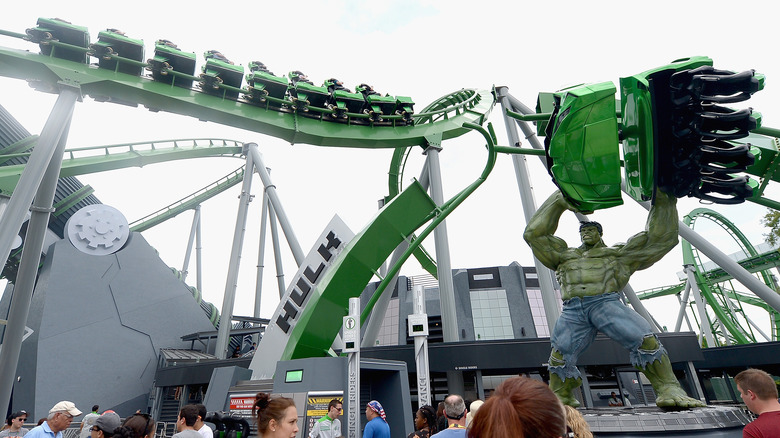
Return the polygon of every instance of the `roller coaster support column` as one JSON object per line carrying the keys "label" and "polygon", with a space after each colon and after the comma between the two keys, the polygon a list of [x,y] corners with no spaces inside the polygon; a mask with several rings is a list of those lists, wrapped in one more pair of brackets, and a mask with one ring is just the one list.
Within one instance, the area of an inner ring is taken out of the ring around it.
{"label": "roller coaster support column", "polygon": [[[196,286],[199,292],[203,290],[202,285],[202,238],[200,222],[201,223],[199,216],[198,225],[196,232],[196,239],[195,241],[196,245],[195,249],[196,253]],[[200,210],[200,204],[197,208],[198,213]]]}
{"label": "roller coaster support column", "polygon": [[[0,412],[7,412],[15,377],[23,337],[40,261],[67,138],[67,131],[76,101],[80,96],[80,90],[69,86],[63,86],[53,109],[42,131],[38,144],[32,154],[0,222],[0,238],[4,261],[8,258],[13,240],[20,228],[27,210],[31,209],[31,213],[11,304],[0,357]],[[35,205],[31,205],[34,197]]]}
{"label": "roller coaster support column", "polygon": [[273,206],[269,201],[268,206],[268,211],[269,215],[273,249],[275,258],[275,265],[277,282],[280,300],[284,296],[286,288],[283,269],[283,263],[279,240],[279,236],[277,224],[277,217]]}
{"label": "roller coaster support column", "polygon": [[285,235],[298,267],[302,264],[305,257],[303,252],[291,227],[288,219],[277,194],[275,185],[271,182],[270,175],[263,163],[262,157],[256,146],[248,149],[252,155],[256,165],[256,170],[264,185],[264,190],[268,195],[272,206],[279,222]]}
{"label": "roller coaster support column", "polygon": [[[548,326],[551,333],[560,314],[558,300],[554,290],[551,271],[534,258],[534,262],[540,284],[541,294]],[[513,154],[512,158],[526,222],[528,222],[537,209],[531,185],[525,157]],[[506,111],[514,109],[506,87],[497,87],[498,100],[501,105],[504,116],[504,122],[510,144],[519,148],[521,144],[516,127],[515,122],[506,116]],[[525,123],[520,123],[521,128],[527,136],[533,135],[533,130],[527,127]]]}
{"label": "roller coaster support column", "polygon": [[[444,342],[458,342],[459,338],[452,272],[446,223],[443,219],[434,231],[434,237],[436,256],[442,321],[443,337]],[[440,148],[440,135],[438,141],[429,138],[429,144],[425,151],[429,174],[431,199],[440,207],[444,203],[439,156]],[[455,371],[447,371],[448,388],[450,393],[462,394],[464,390],[462,373]]]}
{"label": "roller coaster support column", "polygon": [[713,347],[717,346],[712,333],[709,320],[703,300],[695,278],[693,265],[685,265],[684,270],[687,276],[687,285],[690,285],[700,317],[700,332],[703,339],[700,339],[700,345],[703,345],[702,340],[706,340],[708,346]]}
{"label": "roller coaster support column", "polygon": [[348,315],[343,317],[343,324],[342,329],[344,336],[344,344],[343,353],[347,353],[348,359],[348,376],[347,399],[345,404],[347,408],[346,417],[346,438],[359,438],[360,432],[360,418],[362,413],[360,402],[360,297],[354,297],[348,299]]}
{"label": "roller coaster support column", "polygon": [[[193,247],[196,237],[199,233],[201,212],[200,205],[196,205],[195,209],[186,251],[181,272],[182,274],[182,281],[185,281],[188,274],[188,268]],[[196,266],[196,271],[200,272],[200,265]],[[197,288],[201,291],[199,283]]]}
{"label": "roller coaster support column", "polygon": [[255,163],[254,155],[248,151],[256,150],[257,145],[253,143],[245,143],[246,153],[246,168],[243,181],[235,227],[222,308],[221,312],[217,338],[214,355],[221,360],[228,357],[229,336],[232,325],[232,320],[240,261],[248,211],[248,206],[252,199],[250,192]]}
{"label": "roller coaster support column", "polygon": [[680,308],[677,319],[675,325],[674,332],[680,332],[682,324],[683,318],[685,318],[688,324],[689,330],[693,331],[689,320],[687,319],[687,315],[686,311],[690,292],[692,287],[689,281],[686,281],[683,295],[681,299],[678,297],[680,304]]}
{"label": "roller coaster support column", "polygon": [[[266,194],[264,192],[262,204],[260,232],[258,250],[258,260],[256,281],[255,296],[254,311],[253,315],[256,319],[260,317],[261,307],[262,287],[264,264],[266,229],[268,217],[268,199]],[[254,343],[259,342],[259,333],[252,336]]]}

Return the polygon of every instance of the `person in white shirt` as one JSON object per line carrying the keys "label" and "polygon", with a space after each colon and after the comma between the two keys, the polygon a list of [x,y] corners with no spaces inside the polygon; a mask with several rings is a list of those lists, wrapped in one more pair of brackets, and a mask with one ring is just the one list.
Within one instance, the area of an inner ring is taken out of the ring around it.
{"label": "person in white shirt", "polygon": [[194,405],[198,408],[198,418],[195,424],[195,429],[205,438],[213,438],[213,431],[210,426],[208,426],[204,421],[205,417],[206,419],[207,411],[205,405],[201,404]]}
{"label": "person in white shirt", "polygon": [[314,425],[309,433],[309,438],[335,438],[341,436],[341,427],[340,420],[338,419],[342,411],[342,403],[339,399],[334,399],[329,402],[327,414],[319,419]]}

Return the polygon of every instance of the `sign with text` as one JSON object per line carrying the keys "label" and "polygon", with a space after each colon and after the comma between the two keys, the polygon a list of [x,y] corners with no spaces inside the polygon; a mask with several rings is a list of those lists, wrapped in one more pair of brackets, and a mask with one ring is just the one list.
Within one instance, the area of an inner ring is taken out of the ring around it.
{"label": "sign with text", "polygon": [[306,305],[309,301],[310,293],[324,276],[323,275],[354,236],[354,234],[338,216],[334,216],[304,260],[299,269],[293,278],[273,315],[257,348],[258,354],[254,355],[250,368],[253,372],[252,379],[267,379],[273,377],[277,363],[280,359],[289,340],[292,330]]}

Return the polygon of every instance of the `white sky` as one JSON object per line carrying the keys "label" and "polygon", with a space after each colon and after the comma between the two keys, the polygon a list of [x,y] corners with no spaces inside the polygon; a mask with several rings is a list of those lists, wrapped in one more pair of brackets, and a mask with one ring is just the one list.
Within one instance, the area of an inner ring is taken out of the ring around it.
{"label": "white sky", "polygon": [[[351,87],[366,81],[381,93],[412,96],[419,110],[437,98],[462,88],[486,88],[505,84],[512,95],[533,108],[538,93],[580,83],[611,81],[665,64],[677,58],[698,55],[711,56],[716,68],[740,71],[753,68],[767,77],[766,88],[743,106],[751,106],[764,115],[764,126],[780,127],[774,78],[780,77],[780,62],[768,49],[777,36],[768,1],[753,2],[740,13],[731,1],[591,2],[528,2],[488,0],[455,6],[455,2],[415,0],[372,2],[340,0],[227,4],[167,2],[121,6],[91,1],[67,2],[46,0],[17,3],[0,14],[0,29],[21,32],[35,24],[38,17],[61,18],[88,28],[94,42],[99,31],[113,27],[145,42],[147,58],[151,56],[155,39],[172,39],[182,50],[196,52],[200,67],[203,52],[215,48],[239,65],[260,59],[278,76],[298,68],[316,83],[335,75]],[[378,200],[387,194],[387,172],[392,151],[328,148],[289,144],[265,135],[198,121],[194,118],[85,100],[77,105],[67,146],[76,147],[180,138],[224,138],[257,143],[305,253],[334,214],[339,214],[356,233],[375,215]],[[531,252],[522,239],[525,222],[510,157],[501,155],[488,181],[447,219],[453,268],[532,263]],[[240,160],[217,158],[163,164],[79,177],[104,203],[116,207],[132,221],[198,190],[240,166]],[[204,298],[221,309],[239,190],[239,186],[203,205]],[[441,157],[445,197],[451,197],[474,180],[484,168],[484,142],[478,134],[472,134],[444,143]],[[31,90],[23,81],[0,78],[0,101],[31,133],[39,134],[56,97]],[[235,315],[252,314],[262,191],[257,177],[242,259]],[[143,234],[168,265],[181,269],[192,217],[188,212]],[[607,245],[622,241],[643,228],[646,212],[624,194],[625,205],[593,214],[591,218],[603,223]],[[653,268],[635,274],[631,283],[636,291],[676,283],[683,259],[679,247]],[[758,221],[766,209],[751,203],[734,206],[709,206],[730,218],[757,245],[765,231]],[[277,295],[273,255],[266,249],[262,316],[269,317],[275,308]],[[548,175],[536,157],[528,158],[538,205],[554,190]],[[645,303],[661,324],[673,326],[676,315],[676,299]],[[559,234],[573,246],[579,243],[574,215],[566,215]],[[509,144],[498,107],[491,116],[501,145]],[[404,180],[419,176],[423,157],[415,151]],[[728,252],[731,244],[722,232],[711,230],[704,235]],[[0,36],[0,45],[37,51],[36,45]],[[681,216],[702,205],[691,198],[678,202]],[[401,273],[416,276],[423,271],[412,259]],[[283,260],[288,280],[296,270],[290,253]],[[194,285],[194,257],[188,282]],[[777,198],[777,190],[771,186],[768,196]],[[425,246],[433,253],[432,240]]]}

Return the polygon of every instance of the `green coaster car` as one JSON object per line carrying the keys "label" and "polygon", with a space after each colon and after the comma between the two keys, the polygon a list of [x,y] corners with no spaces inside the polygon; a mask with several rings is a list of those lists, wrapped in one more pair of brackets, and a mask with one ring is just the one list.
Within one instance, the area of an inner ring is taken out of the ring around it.
{"label": "green coaster car", "polygon": [[140,63],[144,61],[144,45],[143,40],[130,38],[122,32],[115,29],[109,29],[99,32],[98,41],[89,46],[94,56],[99,58],[98,64],[100,68],[107,69],[136,76],[140,76],[143,70],[142,66],[138,64],[126,62],[122,62],[122,59],[128,59]]}
{"label": "green coaster car", "polygon": [[199,84],[200,88],[205,92],[226,98],[236,99],[239,95],[239,91],[234,90],[221,87],[222,83],[238,90],[241,86],[244,74],[244,68],[240,65],[236,65],[224,56],[221,52],[214,50],[210,50],[204,53],[206,64],[201,67],[201,72]]}
{"label": "green coaster car", "polygon": [[[554,111],[546,127],[545,146],[548,164],[548,171],[568,201],[581,212],[586,213],[622,204],[621,189],[620,160],[618,144],[618,127],[616,115],[616,88],[610,81],[598,84],[574,86],[552,94],[540,95],[540,99],[552,98],[554,102]],[[548,106],[549,102],[540,102],[538,106]]]}
{"label": "green coaster car", "polygon": [[[179,49],[177,45],[168,40],[161,39],[156,41],[155,48],[154,57],[148,60],[149,68],[152,72],[152,76],[155,81],[173,85],[185,88],[191,88],[193,82],[192,77],[195,71],[196,61],[196,54],[193,52],[185,52]],[[181,73],[184,75],[177,75],[174,73]]]}
{"label": "green coaster car", "polygon": [[689,196],[720,204],[737,204],[753,196],[756,183],[743,174],[754,162],[751,145],[739,141],[760,126],[761,116],[750,109],[736,110],[719,105],[744,101],[764,87],[764,77],[751,70],[739,73],[714,69],[709,57],[691,57],[674,61],[670,64],[620,79],[621,93],[620,109],[616,108],[615,87],[611,82],[576,86],[553,93],[540,93],[537,102],[537,113],[552,113],[548,121],[538,123],[537,132],[544,132],[548,171],[568,201],[581,212],[586,213],[622,204],[619,144],[622,144],[626,192],[636,200],[651,200],[658,189],[676,197]]}
{"label": "green coaster car", "polygon": [[59,47],[50,43],[54,41],[87,49],[90,43],[90,37],[86,27],[74,25],[67,21],[56,18],[51,19],[43,18],[38,18],[37,23],[37,27],[27,29],[26,33],[32,42],[39,44],[41,54],[84,64],[88,64],[88,57],[87,50],[82,51],[65,47]]}
{"label": "green coaster car", "polygon": [[713,68],[711,58],[700,56],[675,60],[670,64],[620,79],[621,90],[622,138],[626,178],[626,192],[637,200],[651,200],[655,190],[660,189],[675,197],[689,196],[720,204],[734,204],[742,202],[753,194],[754,183],[745,175],[740,175],[755,161],[749,146],[739,141],[760,125],[761,116],[750,109],[736,110],[719,105],[744,101],[763,88],[764,77],[751,70],[739,73]]}

